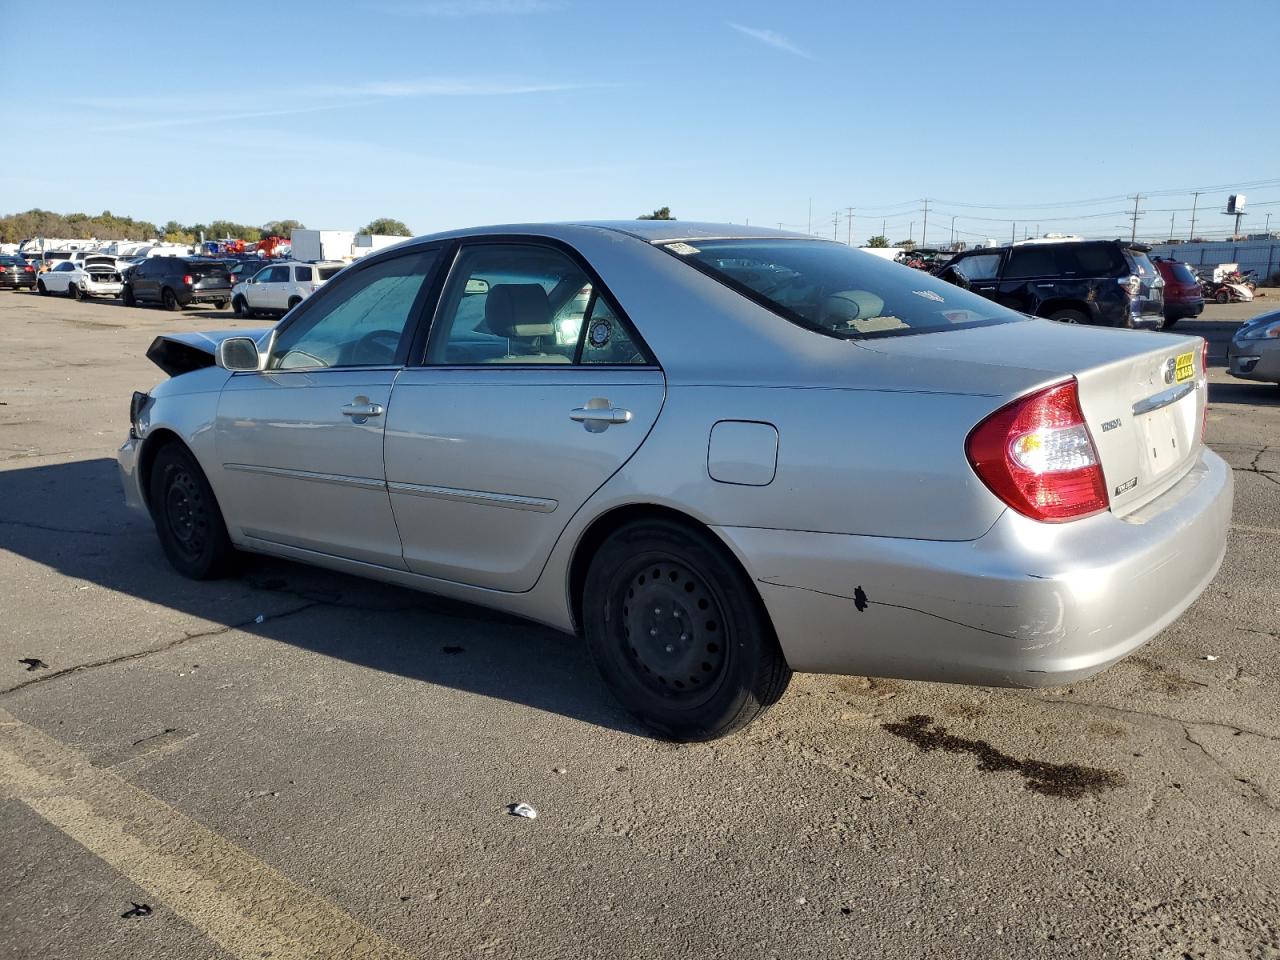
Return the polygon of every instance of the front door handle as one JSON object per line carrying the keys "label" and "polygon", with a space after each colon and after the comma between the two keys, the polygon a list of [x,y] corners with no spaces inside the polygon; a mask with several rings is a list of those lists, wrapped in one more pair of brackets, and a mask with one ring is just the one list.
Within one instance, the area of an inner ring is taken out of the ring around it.
{"label": "front door handle", "polygon": [[1049,283],[1038,283],[1036,286],[1039,288],[1052,288],[1056,286],[1056,284],[1051,282]]}
{"label": "front door handle", "polygon": [[359,396],[341,408],[342,414],[352,419],[352,423],[361,424],[366,423],[370,417],[378,417],[383,414],[384,408],[381,404],[370,402],[367,397]]}
{"label": "front door handle", "polygon": [[606,398],[592,398],[585,407],[573,409],[570,413],[570,420],[581,423],[588,432],[602,432],[612,425],[629,423],[632,418],[632,411],[622,408],[612,407]]}

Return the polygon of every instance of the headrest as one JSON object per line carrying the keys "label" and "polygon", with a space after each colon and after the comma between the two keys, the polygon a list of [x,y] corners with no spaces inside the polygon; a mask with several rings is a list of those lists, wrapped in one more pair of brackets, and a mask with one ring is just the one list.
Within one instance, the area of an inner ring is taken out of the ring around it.
{"label": "headrest", "polygon": [[495,284],[490,287],[486,297],[485,310],[485,325],[493,335],[508,338],[534,338],[554,335],[551,309],[545,289],[537,283],[521,284]]}
{"label": "headrest", "polygon": [[855,321],[861,320],[865,321],[879,316],[884,306],[884,300],[871,292],[859,290],[848,290],[829,295],[823,303],[822,312],[822,323],[833,327],[848,326]]}

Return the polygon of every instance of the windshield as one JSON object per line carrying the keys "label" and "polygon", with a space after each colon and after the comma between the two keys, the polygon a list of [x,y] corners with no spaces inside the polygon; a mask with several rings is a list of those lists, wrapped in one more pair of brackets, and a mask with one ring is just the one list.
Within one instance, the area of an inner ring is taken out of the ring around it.
{"label": "windshield", "polygon": [[869,338],[930,332],[1021,320],[1020,316],[985,299],[912,268],[902,266],[834,242],[792,239],[742,239],[668,243],[666,249],[746,296],[801,326],[840,338]]}

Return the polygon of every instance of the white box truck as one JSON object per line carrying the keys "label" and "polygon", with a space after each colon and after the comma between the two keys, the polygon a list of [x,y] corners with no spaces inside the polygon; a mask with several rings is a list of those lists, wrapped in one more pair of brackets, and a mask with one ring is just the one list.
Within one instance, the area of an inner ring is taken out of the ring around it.
{"label": "white box truck", "polygon": [[353,255],[353,244],[355,235],[353,231],[294,229],[291,233],[291,259],[299,261],[349,261]]}

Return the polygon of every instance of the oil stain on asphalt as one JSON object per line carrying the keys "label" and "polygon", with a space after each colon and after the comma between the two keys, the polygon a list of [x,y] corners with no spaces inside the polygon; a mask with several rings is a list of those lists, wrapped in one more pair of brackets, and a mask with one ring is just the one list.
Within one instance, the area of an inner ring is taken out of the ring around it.
{"label": "oil stain on asphalt", "polygon": [[936,723],[928,715],[913,715],[900,722],[882,723],[883,730],[911,741],[925,753],[939,749],[954,753],[969,753],[978,758],[978,769],[985,772],[1016,771],[1026,779],[1025,788],[1045,795],[1077,799],[1091,793],[1095,794],[1122,785],[1125,780],[1120,773],[1074,764],[1057,764],[1031,759],[1016,759],[998,750],[985,741],[968,739],[948,733],[946,727]]}

